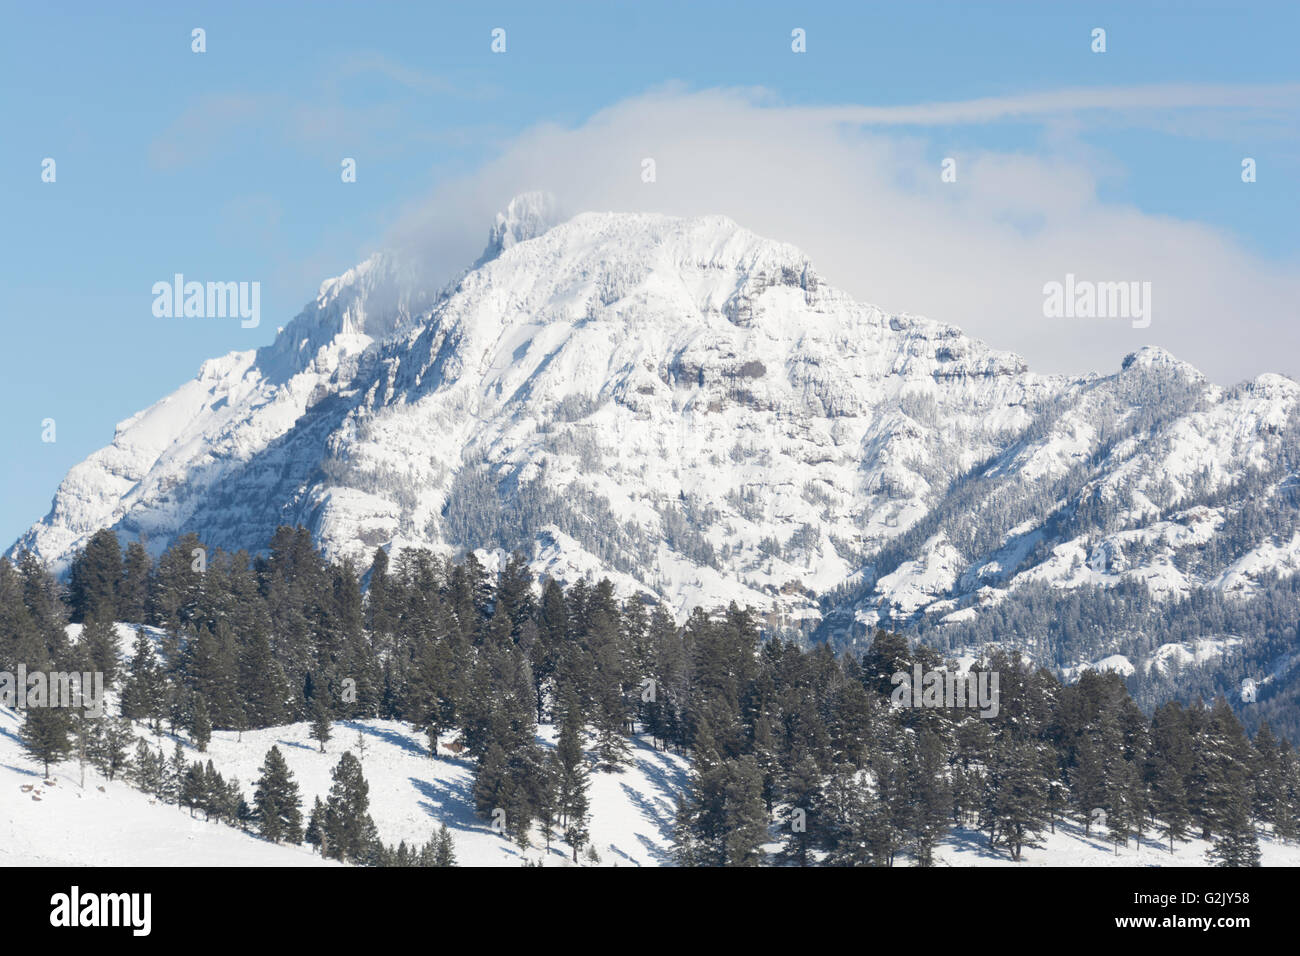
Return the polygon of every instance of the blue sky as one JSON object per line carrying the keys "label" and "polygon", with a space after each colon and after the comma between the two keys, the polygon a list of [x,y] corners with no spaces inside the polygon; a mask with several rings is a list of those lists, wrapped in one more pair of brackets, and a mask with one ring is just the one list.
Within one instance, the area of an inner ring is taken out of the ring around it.
{"label": "blue sky", "polygon": [[[1232,272],[1263,276],[1269,292],[1251,306],[1284,327],[1300,250],[1300,144],[1297,137],[1297,4],[543,3],[516,4],[131,4],[128,13],[94,4],[5,4],[1,41],[0,256],[4,271],[0,537],[7,544],[44,512],[66,469],[112,439],[114,425],[191,378],[204,358],[268,343],[320,285],[384,243],[405,219],[473,233],[464,242],[481,245],[489,223],[438,212],[473,183],[499,207],[506,184],[545,187],[601,136],[651,128],[666,157],[674,130],[700,154],[688,126],[710,91],[727,91],[723,105],[759,142],[781,109],[797,128],[824,107],[896,108],[885,121],[859,124],[882,168],[863,171],[863,186],[904,180],[952,155],[987,173],[990,197],[1001,170],[1025,160],[1021,178],[989,213],[1029,235],[1062,202],[1080,201],[1079,248],[1119,222],[1188,240],[1186,258],[1151,267],[1199,274],[1208,236],[1231,251]],[[734,199],[719,211],[755,228],[785,226],[844,287],[867,299],[948,319],[1053,371],[1067,370],[1080,348],[1058,335],[992,322],[1005,303],[993,294],[970,309],[929,291],[935,284],[923,271],[894,280],[854,269],[850,242]],[[256,280],[262,284],[262,325],[247,330],[234,320],[155,319],[150,287],[177,272],[202,280]],[[1196,324],[1155,326],[1163,345],[1206,368],[1237,331],[1208,317]],[[1298,370],[1287,339],[1271,343],[1265,328],[1211,377]],[[990,101],[989,117],[911,118],[910,106]],[[672,212],[695,209],[703,199],[663,190],[626,201]],[[962,181],[957,223],[984,209],[978,178]],[[1118,91],[1110,107],[1075,108],[1064,91]],[[572,188],[572,202],[620,203],[620,192]],[[796,201],[804,187],[794,167],[788,180],[759,180]],[[930,248],[924,222],[899,231],[916,250]],[[1259,182],[1244,187],[1237,173],[1243,156],[1257,159]],[[1115,340],[1086,355],[1102,366],[1130,340]],[[1040,110],[1015,108],[1016,98],[1039,93],[1052,100]],[[340,183],[341,158],[357,159],[358,182]],[[1090,31],[1107,30],[1107,53],[1091,52]],[[792,54],[790,31],[807,33],[807,54]],[[506,54],[489,50],[495,27],[506,29]],[[1148,104],[1128,110],[1127,95],[1154,89]],[[206,53],[190,51],[194,27],[206,30]],[[57,161],[56,183],[40,181],[45,157]],[[670,112],[645,121],[647,95]],[[46,418],[56,420],[57,441],[40,441]],[[887,227],[858,221],[845,235]]]}

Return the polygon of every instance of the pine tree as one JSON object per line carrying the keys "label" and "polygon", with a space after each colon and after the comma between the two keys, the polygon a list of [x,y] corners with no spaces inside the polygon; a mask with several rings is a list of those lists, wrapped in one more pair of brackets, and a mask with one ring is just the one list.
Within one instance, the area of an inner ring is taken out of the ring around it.
{"label": "pine tree", "polygon": [[1193,815],[1201,826],[1203,839],[1211,839],[1227,826],[1238,826],[1240,818],[1238,804],[1244,804],[1247,817],[1253,802],[1253,787],[1249,776],[1252,751],[1239,722],[1224,698],[1220,696],[1206,716],[1204,726],[1194,739],[1195,752],[1190,777]]}
{"label": "pine tree", "polygon": [[562,587],[553,579],[548,579],[543,589],[541,602],[537,614],[537,636],[529,650],[529,659],[532,676],[536,719],[539,723],[543,720],[547,698],[552,692],[564,642],[568,619],[568,613]]}
{"label": "pine tree", "polygon": [[1149,757],[1152,767],[1149,775],[1152,779],[1152,812],[1160,822],[1164,836],[1168,838],[1172,854],[1175,841],[1186,839],[1192,821],[1191,806],[1187,785],[1193,762],[1192,741],[1187,714],[1178,702],[1170,702],[1156,709],[1152,718],[1150,738],[1151,742]]}
{"label": "pine tree", "polygon": [[325,855],[348,862],[363,862],[374,849],[374,825],[368,813],[368,788],[360,764],[349,750],[344,753],[332,773],[333,784],[326,802],[321,828]]}
{"label": "pine tree", "polygon": [[434,856],[434,865],[440,867],[450,867],[456,865],[456,860],[453,837],[444,821],[440,826],[436,838]]}
{"label": "pine tree", "polygon": [[497,810],[502,810],[506,801],[505,796],[508,792],[508,782],[506,774],[506,756],[504,750],[493,742],[477,763],[473,793],[476,811],[481,817],[490,818],[497,816]]}
{"label": "pine tree", "polygon": [[323,827],[325,814],[325,806],[320,797],[316,796],[304,835],[306,841],[325,855],[325,835]]}
{"label": "pine tree", "polygon": [[1288,747],[1283,750],[1281,761],[1280,784],[1277,802],[1274,808],[1274,836],[1285,843],[1291,843],[1300,838],[1300,758]]}
{"label": "pine tree", "polygon": [[1177,765],[1171,762],[1164,762],[1159,765],[1154,785],[1154,813],[1163,823],[1163,833],[1169,839],[1170,853],[1174,851],[1175,840],[1185,840],[1191,819],[1183,777]]}
{"label": "pine tree", "polygon": [[[210,720],[214,726],[224,728],[232,726],[236,712],[241,709],[236,640],[228,625],[223,620],[214,630],[204,626],[199,627],[196,636],[187,643],[183,657],[183,671],[186,682],[204,702]],[[213,577],[214,587],[219,579]]]}
{"label": "pine tree", "polygon": [[724,792],[725,810],[725,840],[724,861],[727,866],[758,866],[764,861],[762,846],[768,839],[766,810],[762,797],[762,777],[753,755],[746,755],[736,760],[728,761],[726,768],[728,778]]}
{"label": "pine tree", "polygon": [[1126,846],[1130,836],[1138,835],[1139,825],[1144,806],[1141,800],[1141,778],[1136,764],[1127,760],[1117,759],[1107,786],[1107,807],[1106,828],[1117,853],[1120,845]]}
{"label": "pine tree", "polygon": [[188,765],[181,742],[177,739],[171,759],[167,766],[166,777],[166,790],[168,799],[183,807],[182,796]]}
{"label": "pine tree", "polygon": [[183,626],[194,623],[202,591],[202,576],[197,569],[195,553],[205,550],[197,535],[191,532],[176,538],[158,561],[150,592],[150,623],[177,634]]}
{"label": "pine tree", "polygon": [[72,721],[72,748],[78,759],[79,771],[79,786],[84,789],[85,783],[85,770],[87,762],[93,761],[93,752],[99,739],[102,735],[102,718],[96,719],[83,712],[79,714],[74,713]]}
{"label": "pine tree", "polygon": [[80,643],[87,669],[102,674],[105,688],[112,689],[119,678],[120,665],[116,630],[111,621],[106,620],[102,622],[94,617],[87,617],[81,634]]}
{"label": "pine tree", "polygon": [[158,795],[163,788],[164,770],[162,763],[144,739],[137,740],[134,757],[131,762],[131,782],[140,790],[149,794]]}
{"label": "pine tree", "polygon": [[581,715],[574,701],[571,699],[564,709],[563,719],[556,747],[556,809],[560,818],[564,841],[572,846],[574,863],[580,848],[588,840],[588,795],[589,777],[581,739],[582,730]]}
{"label": "pine tree", "polygon": [[136,739],[129,722],[123,718],[104,718],[100,732],[91,744],[91,758],[96,768],[110,781],[127,768],[130,762],[130,748]]}
{"label": "pine tree", "polygon": [[190,718],[190,731],[192,740],[198,752],[205,752],[212,736],[212,722],[209,716],[206,702],[202,696],[196,696]]}
{"label": "pine tree", "polygon": [[1103,755],[1092,733],[1088,731],[1081,736],[1076,746],[1074,765],[1070,772],[1071,795],[1086,835],[1090,835],[1097,809],[1105,810],[1107,795],[1107,785]]}
{"label": "pine tree", "polygon": [[129,669],[129,675],[122,691],[121,700],[121,714],[132,721],[150,721],[156,731],[164,713],[165,695],[164,678],[153,649],[152,641],[142,629],[136,636],[133,656]]}
{"label": "pine tree", "polygon": [[783,801],[787,806],[786,818],[790,821],[783,828],[783,842],[782,857],[803,866],[808,866],[810,848],[814,845],[814,836],[809,827],[809,813],[818,797],[821,784],[821,775],[815,761],[807,753],[794,760],[794,768],[783,778],[780,789]]}
{"label": "pine tree", "polygon": [[1283,752],[1267,720],[1261,723],[1253,742],[1253,757],[1251,771],[1254,788],[1253,815],[1263,823],[1275,825],[1277,810],[1283,798],[1284,782],[1282,773],[1283,767]]}
{"label": "pine tree", "polygon": [[1261,856],[1254,825],[1250,818],[1248,806],[1244,801],[1236,800],[1227,805],[1217,819],[1218,831],[1214,843],[1207,851],[1207,858],[1215,865],[1221,867],[1256,867],[1260,865]]}
{"label": "pine tree", "polygon": [[600,766],[608,770],[616,770],[626,763],[631,752],[624,730],[628,719],[628,707],[624,685],[627,680],[627,664],[617,625],[618,617],[613,609],[612,590],[607,589],[608,581],[602,581],[593,595],[586,636],[589,658],[593,665],[590,685],[593,702],[592,717],[595,733],[595,753]]}
{"label": "pine tree", "polygon": [[311,739],[318,741],[320,745],[320,752],[325,753],[325,745],[331,738],[331,732],[332,722],[328,711],[322,701],[318,698],[314,701],[313,710],[313,717],[309,735]]}
{"label": "pine tree", "polygon": [[122,573],[122,558],[119,542],[114,532],[104,529],[91,536],[85,548],[74,556],[69,573],[69,592],[72,608],[72,621],[81,622],[89,617],[112,621],[116,616],[117,591]]}
{"label": "pine tree", "polygon": [[152,566],[148,553],[140,542],[133,541],[128,544],[123,562],[121,578],[118,583],[115,607],[117,618],[128,623],[145,624],[149,583]]}
{"label": "pine tree", "polygon": [[951,804],[951,790],[945,776],[945,757],[942,739],[934,731],[924,731],[916,737],[910,760],[915,769],[912,778],[912,786],[907,796],[907,816],[906,829],[917,865],[924,867],[933,866],[935,848],[948,829],[948,809]]}
{"label": "pine tree", "polygon": [[302,842],[302,826],[301,803],[298,787],[279,749],[273,746],[267,753],[259,770],[260,776],[254,788],[254,804],[262,835],[276,844],[283,840],[294,844]]}
{"label": "pine tree", "polygon": [[186,767],[180,777],[180,785],[178,799],[178,805],[183,809],[189,808],[191,817],[196,809],[205,809],[205,818],[209,815],[206,810],[209,798],[208,781],[205,776],[203,766],[196,761]]}
{"label": "pine tree", "polygon": [[815,796],[808,818],[817,844],[824,853],[824,864],[832,866],[864,866],[885,863],[876,856],[874,832],[877,826],[878,806],[867,784],[865,772],[847,763],[834,767]]}
{"label": "pine tree", "polygon": [[[675,811],[672,835],[673,843],[672,856],[677,865],[684,867],[702,866],[699,842],[696,835],[694,810],[686,794],[678,793],[675,799]],[[578,863],[576,845],[572,862]]]}
{"label": "pine tree", "polygon": [[20,739],[23,747],[32,758],[44,766],[44,773],[47,778],[51,764],[61,762],[71,754],[73,745],[71,738],[72,724],[70,713],[66,708],[53,706],[30,706],[26,711],[26,717],[20,731]]}
{"label": "pine tree", "polygon": [[1039,773],[1036,749],[1033,744],[1001,740],[995,745],[988,777],[988,794],[985,807],[984,827],[990,830],[990,845],[1001,843],[1007,847],[1013,860],[1019,862],[1024,848],[1038,845],[1037,840],[1046,825],[1046,803],[1045,784]]}

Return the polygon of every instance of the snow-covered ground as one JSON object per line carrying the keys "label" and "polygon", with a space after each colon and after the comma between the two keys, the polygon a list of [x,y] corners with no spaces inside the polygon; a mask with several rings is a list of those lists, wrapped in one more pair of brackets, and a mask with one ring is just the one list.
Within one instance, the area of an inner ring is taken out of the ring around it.
{"label": "snow-covered ground", "polygon": [[[211,759],[224,777],[236,776],[249,793],[268,748],[278,746],[299,785],[306,814],[318,794],[324,800],[332,783],[330,774],[345,750],[359,756],[370,791],[370,812],[385,843],[424,844],[444,821],[453,833],[459,863],[466,865],[517,865],[546,855],[541,845],[524,851],[495,832],[473,812],[473,762],[466,758],[430,757],[425,737],[399,721],[375,719],[337,722],[324,754],[309,736],[309,722],[243,733],[241,743],[234,732],[215,732],[205,755],[191,754],[191,759]],[[651,865],[663,862],[670,846],[675,794],[685,786],[686,759],[652,749],[648,743],[637,740],[631,765],[618,773],[591,773],[591,842],[604,863],[616,865]],[[560,862],[572,855],[567,846],[555,843],[546,862]],[[547,747],[553,745],[553,729],[544,725],[538,738]],[[175,742],[166,738],[163,749],[169,753]]]}
{"label": "snow-covered ground", "polygon": [[[307,847],[276,846],[225,825],[204,822],[173,806],[161,804],[120,781],[107,782],[87,766],[84,788],[75,760],[52,769],[53,786],[45,784],[38,766],[23,753],[16,734],[21,720],[15,712],[0,708],[0,866],[31,865],[297,866],[326,864]],[[398,721],[340,721],[323,755],[305,723],[244,733],[216,732],[205,756],[186,746],[190,759],[211,759],[224,776],[236,775],[248,796],[267,748],[278,745],[300,786],[305,809],[329,790],[330,772],[345,749],[359,754],[358,737],[366,741],[362,768],[370,787],[371,813],[385,842],[425,843],[443,821],[451,831],[461,866],[519,866],[525,859],[565,866],[570,855],[566,845],[522,849],[495,833],[473,813],[471,763],[463,759],[431,759],[422,739]],[[603,866],[667,865],[676,792],[685,787],[687,764],[683,757],[658,751],[638,739],[631,766],[619,773],[591,774],[592,842]],[[1080,826],[1063,821],[1016,865],[1002,848],[990,851],[986,834],[966,829],[954,830],[937,850],[939,866],[1205,866],[1207,844],[1199,839],[1177,844],[1174,854],[1151,833],[1139,846],[1134,840],[1117,852],[1102,834],[1085,837]],[[1300,866],[1300,847],[1260,837],[1264,866]],[[554,737],[546,726],[538,738],[549,747]],[[164,735],[162,748],[169,753],[175,741]]]}
{"label": "snow-covered ground", "polygon": [[[52,768],[53,787],[44,784],[40,767],[22,751],[17,732],[22,720],[12,711],[0,709],[0,865],[45,864],[179,865],[302,865],[322,862],[307,848],[278,847],[226,826],[191,818],[188,812],[158,803],[119,780],[109,783],[87,766],[85,788],[80,786],[80,769],[74,759]],[[358,739],[364,740],[363,772],[370,786],[370,812],[385,843],[424,844],[444,821],[452,832],[460,865],[520,865],[524,859],[562,865],[571,855],[568,846],[556,842],[548,855],[541,845],[524,850],[497,834],[473,812],[473,764],[465,758],[430,758],[425,740],[397,721],[366,720],[338,722],[324,754],[308,736],[310,724],[302,723],[243,733],[217,731],[204,755],[185,742],[187,759],[210,759],[225,778],[237,777],[248,800],[266,751],[277,745],[299,784],[305,816],[316,796],[327,797],[332,771],[345,749],[361,755]],[[677,792],[685,786],[686,759],[654,749],[639,739],[633,745],[631,765],[618,773],[591,773],[591,842],[603,865],[659,865],[667,861]],[[137,733],[170,755],[176,742],[169,734],[157,740],[141,726]],[[544,726],[538,740],[549,747],[554,742],[552,729]]]}
{"label": "snow-covered ground", "polygon": [[[1013,862],[1005,848],[989,849],[987,833],[966,829],[953,830],[936,853],[938,866],[1000,866],[1137,867],[1206,866],[1209,843],[1198,839],[1176,843],[1172,855],[1167,841],[1161,841],[1156,833],[1148,832],[1140,844],[1133,839],[1116,851],[1115,845],[1095,829],[1091,836],[1085,836],[1082,825],[1069,821],[1057,823],[1055,832],[1044,832],[1040,847],[1025,848],[1020,862]],[[1300,844],[1285,845],[1261,834],[1259,839],[1262,866],[1300,866]]]}
{"label": "snow-covered ground", "polygon": [[0,706],[0,867],[37,865],[136,866],[291,866],[334,865],[312,853],[310,847],[277,846],[222,824],[204,822],[175,807],[163,805],[119,780],[108,782],[87,766],[84,787],[76,760],[52,766],[48,785],[40,767],[24,753],[18,739],[21,716]]}

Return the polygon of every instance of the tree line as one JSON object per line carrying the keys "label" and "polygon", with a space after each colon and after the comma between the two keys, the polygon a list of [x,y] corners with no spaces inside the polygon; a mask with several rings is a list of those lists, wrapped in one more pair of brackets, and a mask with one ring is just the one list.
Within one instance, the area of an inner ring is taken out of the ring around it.
{"label": "tree line", "polygon": [[[120,692],[121,718],[106,718],[104,736],[121,720],[186,732],[202,751],[214,729],[238,731],[308,720],[323,749],[333,720],[375,717],[404,721],[427,737],[430,758],[473,761],[475,809],[487,824],[524,846],[561,839],[577,854],[589,839],[589,774],[627,765],[634,745],[669,749],[691,756],[690,786],[680,796],[674,829],[673,857],[684,865],[933,864],[938,844],[955,828],[980,831],[991,850],[1016,859],[1061,824],[1122,845],[1151,834],[1173,846],[1195,835],[1210,842],[1211,860],[1228,866],[1257,864],[1260,827],[1289,842],[1300,832],[1300,764],[1292,747],[1263,724],[1251,742],[1226,700],[1171,702],[1146,715],[1114,674],[1088,672],[1068,687],[1013,653],[993,650],[971,668],[1000,676],[1000,708],[993,718],[962,707],[897,707],[892,700],[895,673],[951,669],[936,650],[882,630],[861,654],[767,637],[748,609],[695,610],[680,626],[666,608],[638,596],[619,600],[610,582],[536,582],[519,554],[491,573],[471,552],[459,563],[416,548],[391,557],[378,548],[367,570],[323,560],[304,528],[278,530],[264,556],[207,552],[195,535],[182,536],[154,563],[135,542],[122,551],[113,532],[98,532],[73,562],[65,587],[29,555],[0,563],[0,664],[44,661],[100,671]],[[439,847],[385,849],[374,839],[364,800],[339,798],[332,837],[328,801],[313,809],[303,835],[354,863],[438,858]],[[199,811],[240,821],[239,806],[204,767],[170,778]],[[38,755],[70,754],[76,734],[36,724],[57,719],[33,709],[24,728]],[[273,802],[248,808],[269,839],[296,826]],[[126,667],[119,665],[113,620],[144,624]],[[364,794],[358,761],[348,752],[335,772],[340,794]],[[538,743],[541,724],[554,728],[555,747]],[[281,776],[268,753],[262,779]],[[135,757],[133,774],[162,756]],[[68,621],[83,625],[78,641],[67,638]],[[454,757],[440,742],[455,735]]]}

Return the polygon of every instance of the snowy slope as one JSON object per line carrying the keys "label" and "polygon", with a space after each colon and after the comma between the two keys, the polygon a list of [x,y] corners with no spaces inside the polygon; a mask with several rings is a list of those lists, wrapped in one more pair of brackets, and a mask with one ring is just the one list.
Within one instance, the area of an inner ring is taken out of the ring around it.
{"label": "snowy slope", "polygon": [[[54,787],[44,784],[39,768],[23,755],[14,737],[19,721],[12,712],[0,709],[0,865],[66,865],[263,866],[336,865],[313,854],[309,847],[276,846],[221,824],[206,823],[172,806],[159,804],[120,781],[108,783],[87,767],[84,790],[74,761],[53,770]],[[356,754],[358,733],[367,741],[362,770],[370,786],[371,814],[384,841],[423,844],[443,821],[452,833],[460,866],[518,866],[526,859],[550,865],[569,865],[569,848],[557,842],[548,854],[539,844],[525,850],[497,835],[473,813],[471,765],[465,760],[430,758],[420,738],[401,723],[378,720],[339,722],[324,755],[308,737],[309,725],[299,724],[245,733],[217,732],[205,755],[186,747],[189,759],[211,759],[224,776],[237,776],[248,797],[267,748],[278,745],[300,786],[306,807],[329,791],[330,771],[345,748]],[[686,761],[636,741],[632,765],[619,773],[593,773],[590,789],[592,842],[603,866],[668,866],[675,794],[686,786]],[[1023,862],[1013,865],[1004,850],[988,851],[986,834],[957,829],[936,850],[938,865],[1105,866],[1204,866],[1206,843],[1196,840],[1178,844],[1174,854],[1152,837],[1118,851],[1102,836],[1085,837],[1077,825],[1065,821],[1036,848],[1025,849]],[[1300,848],[1260,837],[1264,866],[1300,866]],[[166,735],[160,743],[169,754],[175,741]],[[546,727],[541,739],[549,744],[552,736]],[[140,734],[155,744],[160,742],[141,729]]]}
{"label": "snowy slope", "polygon": [[[308,865],[325,863],[306,847],[277,846],[153,800],[119,780],[110,783],[87,766],[85,788],[75,760],[52,768],[52,785],[46,783],[39,766],[24,755],[16,735],[22,720],[12,711],[0,708],[0,865]],[[248,800],[267,749],[277,745],[299,784],[306,812],[317,796],[328,796],[332,771],[344,749],[359,754],[358,734],[366,741],[362,768],[370,787],[371,813],[384,842],[422,845],[444,821],[452,832],[460,865],[520,865],[524,858],[562,866],[572,855],[566,844],[556,842],[548,856],[541,844],[525,850],[497,834],[473,812],[471,761],[457,758],[431,759],[422,738],[401,723],[379,720],[336,723],[334,739],[321,754],[305,723],[243,733],[216,731],[206,754],[185,743],[188,760],[211,760],[225,778],[237,777]],[[662,865],[667,862],[676,793],[685,787],[686,760],[635,741],[631,765],[618,773],[592,773],[590,839],[604,866]],[[176,741],[169,736],[157,740],[141,726],[137,734],[170,755]],[[553,732],[547,726],[539,740],[553,746]]]}
{"label": "snowy slope", "polygon": [[[936,865],[947,866],[1108,867],[1202,867],[1207,865],[1206,853],[1211,843],[1197,838],[1176,842],[1172,854],[1167,842],[1162,842],[1157,834],[1148,832],[1142,840],[1130,839],[1127,845],[1118,847],[1097,831],[1085,836],[1082,826],[1070,821],[1057,823],[1055,833],[1045,831],[1039,846],[1024,849],[1022,861],[1014,862],[1004,849],[990,850],[987,845],[987,834],[964,829],[954,830],[936,851]],[[1260,836],[1261,866],[1300,866],[1300,847],[1281,843],[1269,837]]]}
{"label": "snowy slope", "polygon": [[0,867],[42,865],[106,866],[281,866],[334,865],[312,854],[309,847],[276,846],[226,826],[195,819],[175,807],[164,806],[119,780],[108,782],[87,766],[84,788],[75,760],[52,767],[50,785],[42,775],[42,768],[25,756],[16,737],[22,719],[13,711],[0,707]]}
{"label": "snowy slope", "polygon": [[[451,831],[461,865],[519,865],[525,856],[532,861],[547,856],[540,845],[524,851],[494,831],[473,813],[473,762],[463,758],[431,758],[424,738],[400,722],[375,719],[337,722],[324,754],[309,736],[310,724],[304,723],[243,733],[241,742],[233,732],[217,731],[205,755],[226,778],[234,774],[250,792],[267,749],[277,745],[299,784],[306,812],[316,797],[326,798],[331,784],[330,773],[346,749],[359,756],[358,735],[366,742],[361,766],[370,788],[371,813],[383,842],[420,845],[428,841],[443,821]],[[618,773],[592,773],[590,837],[603,863],[610,865],[656,865],[663,862],[670,843],[675,793],[685,785],[685,759],[656,750],[637,740],[632,765]],[[562,863],[571,856],[568,846],[557,842],[546,862]],[[551,728],[543,727],[538,739],[549,747],[554,743]],[[170,753],[175,741],[166,739],[164,749]]]}

